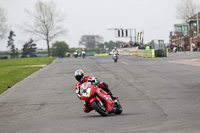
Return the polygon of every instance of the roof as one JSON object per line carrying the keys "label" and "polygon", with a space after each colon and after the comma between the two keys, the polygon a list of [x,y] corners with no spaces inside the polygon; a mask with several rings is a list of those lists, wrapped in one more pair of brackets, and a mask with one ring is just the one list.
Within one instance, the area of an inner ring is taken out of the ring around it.
{"label": "roof", "polygon": [[190,25],[186,23],[182,23],[180,24],[176,24],[173,26],[186,26]]}
{"label": "roof", "polygon": [[186,22],[195,21],[197,20],[197,14],[199,19],[200,19],[200,12],[198,12],[198,13],[187,19]]}

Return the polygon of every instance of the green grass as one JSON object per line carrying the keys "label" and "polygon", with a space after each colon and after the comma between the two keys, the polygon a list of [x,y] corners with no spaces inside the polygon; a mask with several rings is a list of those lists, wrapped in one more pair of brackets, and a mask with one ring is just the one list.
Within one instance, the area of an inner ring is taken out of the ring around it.
{"label": "green grass", "polygon": [[[89,56],[94,56],[95,53],[96,55],[96,51],[92,51],[94,52],[87,52],[86,55]],[[110,51],[100,51],[101,55],[103,53],[108,53],[109,55]]]}
{"label": "green grass", "polygon": [[95,53],[96,55],[96,52],[87,52],[86,55],[89,56],[94,56]]}
{"label": "green grass", "polygon": [[[46,53],[47,54],[39,53],[35,55],[39,56],[37,57],[48,57],[48,54]],[[6,56],[10,59],[11,58],[10,54],[4,54],[0,55],[0,57],[2,57]],[[22,54],[18,54],[20,55],[17,57],[21,58]]]}
{"label": "green grass", "polygon": [[34,58],[26,58],[10,59],[6,59],[8,60],[4,59],[0,60],[0,67],[16,66],[20,66],[31,65],[41,65],[45,64],[47,65],[51,63],[55,58],[55,57],[50,58],[46,57],[36,57]]}
{"label": "green grass", "polygon": [[47,58],[42,57],[40,58],[26,58],[14,59],[0,60],[0,93],[1,93],[9,88],[15,84],[28,76],[34,72],[42,68],[43,67],[24,67],[22,66],[29,65],[42,65],[46,64],[47,65],[51,63],[55,58],[51,58],[45,57]]}

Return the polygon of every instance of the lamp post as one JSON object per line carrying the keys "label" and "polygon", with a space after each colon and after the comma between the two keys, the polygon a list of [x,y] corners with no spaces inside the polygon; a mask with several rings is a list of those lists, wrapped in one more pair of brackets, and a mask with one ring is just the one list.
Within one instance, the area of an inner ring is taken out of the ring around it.
{"label": "lamp post", "polygon": [[197,13],[197,35],[199,35],[199,13]]}

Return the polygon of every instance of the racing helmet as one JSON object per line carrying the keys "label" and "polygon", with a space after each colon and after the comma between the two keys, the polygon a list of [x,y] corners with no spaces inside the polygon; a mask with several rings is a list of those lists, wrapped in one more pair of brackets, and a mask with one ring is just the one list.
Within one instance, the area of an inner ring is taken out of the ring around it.
{"label": "racing helmet", "polygon": [[79,69],[75,71],[75,77],[78,82],[82,82],[84,78],[84,71],[81,69]]}
{"label": "racing helmet", "polygon": [[114,47],[115,50],[118,48]]}

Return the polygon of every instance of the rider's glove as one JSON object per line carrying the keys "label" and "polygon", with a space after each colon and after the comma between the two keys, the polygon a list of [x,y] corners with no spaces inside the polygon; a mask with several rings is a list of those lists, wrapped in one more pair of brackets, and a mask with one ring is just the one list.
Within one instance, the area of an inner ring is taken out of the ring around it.
{"label": "rider's glove", "polygon": [[88,82],[95,82],[95,77],[92,77],[92,79],[88,79]]}
{"label": "rider's glove", "polygon": [[97,78],[93,77],[91,78],[93,79],[88,79],[88,82],[90,82],[94,84],[99,84],[100,82]]}
{"label": "rider's glove", "polygon": [[80,88],[79,86],[77,91],[76,89],[76,94],[79,99],[81,100],[80,89]]}

